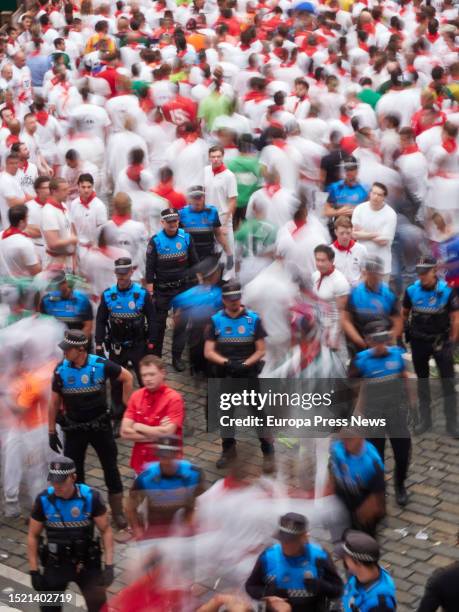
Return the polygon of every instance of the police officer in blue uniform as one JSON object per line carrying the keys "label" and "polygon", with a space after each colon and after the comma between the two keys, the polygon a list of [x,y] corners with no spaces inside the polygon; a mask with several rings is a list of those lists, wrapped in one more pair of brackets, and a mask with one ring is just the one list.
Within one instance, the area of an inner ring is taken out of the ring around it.
{"label": "police officer in blue uniform", "polygon": [[[229,281],[222,287],[222,296],[224,308],[211,317],[209,325],[206,331],[206,339],[204,349],[204,355],[213,367],[213,375],[218,378],[257,378],[262,366],[261,361],[265,353],[265,344],[264,339],[266,335],[259,315],[253,311],[246,309],[241,302],[241,284],[235,281]],[[236,454],[236,442],[234,437],[224,437],[222,441],[222,454],[216,464],[218,468],[225,468]],[[264,459],[264,471],[271,471],[273,467],[274,448],[272,442],[266,438],[261,437],[260,441]]]}
{"label": "police officer in blue uniform", "polygon": [[397,609],[396,592],[395,584],[389,573],[379,565],[380,552],[378,542],[368,534],[352,530],[348,530],[338,553],[343,559],[346,570],[351,576],[345,586],[342,602],[343,612],[393,612]]}
{"label": "police officer in blue uniform", "polygon": [[58,271],[52,281],[55,288],[44,295],[40,303],[40,312],[47,315],[52,316],[66,325],[68,329],[75,329],[82,330],[89,339],[92,333],[93,315],[92,308],[89,299],[83,292],[71,288],[64,272]]}
{"label": "police officer in blue uniform", "polygon": [[337,496],[343,503],[348,512],[348,516],[339,521],[333,521],[330,527],[333,542],[342,541],[343,532],[350,527],[363,530],[374,535],[378,523],[385,516],[385,491],[384,464],[376,448],[369,442],[351,430],[342,433],[342,439],[333,441],[330,447],[329,471],[333,488]]}
{"label": "police officer in blue uniform", "polygon": [[429,382],[429,359],[433,357],[440,374],[443,393],[443,402],[447,432],[455,438],[459,438],[457,427],[457,414],[453,349],[454,343],[459,340],[459,300],[453,289],[443,280],[438,278],[436,260],[431,257],[423,257],[415,268],[420,279],[406,289],[403,301],[403,313],[407,328],[407,338],[411,345],[413,364],[418,380],[418,390],[420,422],[415,428],[415,433],[422,434],[432,426],[431,409],[431,398]]}
{"label": "police officer in blue uniform", "polygon": [[114,521],[118,528],[122,529],[126,527],[122,506],[122,481],[117,465],[117,448],[112,429],[106,395],[106,380],[117,380],[123,385],[123,400],[126,405],[132,390],[132,374],[118,364],[87,352],[87,340],[83,332],[75,330],[65,331],[65,339],[58,345],[64,352],[65,359],[58,364],[53,374],[51,399],[49,409],[49,445],[58,454],[63,448],[56,430],[56,421],[65,433],[64,453],[76,463],[77,482],[84,483],[85,478],[84,469],[85,456],[88,445],[92,446],[98,456],[103,469],[105,482],[109,493],[109,500]]}
{"label": "police officer in blue uniform", "polygon": [[223,308],[222,289],[220,285],[223,269],[223,264],[219,264],[219,256],[212,256],[205,259],[199,263],[196,269],[199,280],[199,284],[177,295],[171,303],[176,313],[176,319],[180,319],[181,323],[185,323],[187,327],[187,339],[189,350],[191,374],[208,375],[208,363],[204,356],[204,332],[210,318]]}
{"label": "police officer in blue uniform", "polygon": [[397,298],[387,284],[382,281],[383,269],[383,261],[377,256],[367,257],[365,264],[365,280],[351,289],[343,315],[342,323],[343,329],[350,344],[351,354],[368,347],[365,337],[365,328],[368,323],[376,320],[385,323],[392,333],[394,339],[401,337],[403,326]]}
{"label": "police officer in blue uniform", "polygon": [[217,208],[211,205],[205,205],[205,192],[203,186],[192,186],[187,193],[188,199],[190,203],[179,211],[180,225],[184,230],[192,236],[197,254],[201,261],[205,258],[216,254],[216,241],[220,244],[227,256],[227,261],[226,266],[229,271],[233,266],[234,260],[226,238],[221,229],[221,224]]}
{"label": "police officer in blue uniform", "polygon": [[385,419],[386,427],[371,428],[369,440],[377,449],[384,463],[384,458],[386,435],[388,436],[392,447],[395,462],[394,477],[395,496],[398,505],[403,507],[408,503],[408,499],[405,482],[407,476],[411,452],[411,439],[407,424],[408,418],[406,411],[405,391],[409,391],[407,386],[408,376],[403,355],[406,351],[398,346],[392,345],[392,337],[383,322],[373,321],[366,326],[366,340],[371,348],[357,353],[351,365],[351,375],[362,378],[360,405],[363,416],[372,419]]}
{"label": "police officer in blue uniform", "polygon": [[[132,363],[140,384],[139,363],[145,354],[153,352],[156,332],[156,312],[149,293],[140,284],[132,282],[133,268],[131,258],[120,258],[115,261],[115,274],[118,282],[105,290],[102,294],[96,317],[96,325],[95,338],[97,355],[104,356],[104,344],[108,351],[110,360],[124,367]],[[125,407],[122,401],[122,384],[116,380],[111,384],[112,408],[114,420],[115,437],[119,435],[119,429]]]}
{"label": "police officer in blue uniform", "polygon": [[[147,290],[154,296],[157,315],[157,323],[154,353],[158,356],[162,357],[163,343],[167,318],[174,297],[191,286],[194,282],[190,269],[199,262],[191,235],[179,228],[179,215],[177,209],[169,208],[161,211],[161,221],[163,229],[151,238],[147,247],[146,264],[146,280]],[[182,371],[186,368],[181,358],[186,339],[184,326],[176,326],[174,329],[172,345],[172,365],[178,371]]]}
{"label": "police officer in blue uniform", "polygon": [[273,609],[278,598],[285,600],[290,604],[292,612],[322,612],[328,610],[330,602],[342,596],[343,584],[327,551],[319,545],[309,541],[307,531],[307,520],[303,515],[291,512],[280,517],[278,537],[280,542],[269,547],[259,556],[245,586],[247,592],[253,599],[262,600],[267,604],[267,610]]}
{"label": "police officer in blue uniform", "polygon": [[[64,593],[70,582],[75,582],[79,587],[85,599],[88,612],[98,612],[106,602],[106,588],[114,581],[113,550],[113,537],[106,508],[99,493],[87,485],[76,483],[76,469],[73,460],[66,457],[50,462],[48,479],[50,486],[39,494],[34,503],[29,524],[28,541],[28,554],[32,586],[38,591]],[[53,605],[41,605],[40,609],[45,612],[62,609],[62,600]],[[94,525],[102,537],[105,565],[102,569],[102,552],[99,539],[95,537]],[[42,536],[44,531],[46,536],[44,542]],[[42,563],[43,571],[39,570]]]}
{"label": "police officer in blue uniform", "polygon": [[[142,473],[138,475],[130,491],[127,507],[129,523],[137,537],[148,537],[150,528],[159,527],[169,527],[179,511],[186,514],[193,511],[196,497],[203,492],[204,488],[202,471],[187,460],[179,459],[181,451],[181,441],[179,436],[171,435],[158,437],[155,448],[159,461],[150,464]],[[147,503],[147,511],[142,519],[138,512],[139,507],[143,504],[145,499]]]}

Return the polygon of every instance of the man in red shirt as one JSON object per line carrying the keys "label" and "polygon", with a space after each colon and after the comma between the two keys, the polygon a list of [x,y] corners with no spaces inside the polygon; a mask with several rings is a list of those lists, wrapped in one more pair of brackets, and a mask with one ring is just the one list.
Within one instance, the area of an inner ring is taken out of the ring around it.
{"label": "man in red shirt", "polygon": [[179,94],[179,87],[177,84],[176,89],[176,94],[174,98],[168,102],[162,105],[162,109],[165,119],[179,127],[180,126],[188,122],[195,122],[197,117],[197,104],[192,100]]}
{"label": "man in red shirt", "polygon": [[183,436],[184,404],[182,396],[165,384],[166,369],[162,361],[157,356],[147,355],[139,363],[140,373],[144,387],[134,392],[131,396],[121,424],[121,437],[135,442],[132,452],[130,465],[138,475],[147,464],[158,460],[155,451],[155,442],[159,436],[175,434],[182,440]]}

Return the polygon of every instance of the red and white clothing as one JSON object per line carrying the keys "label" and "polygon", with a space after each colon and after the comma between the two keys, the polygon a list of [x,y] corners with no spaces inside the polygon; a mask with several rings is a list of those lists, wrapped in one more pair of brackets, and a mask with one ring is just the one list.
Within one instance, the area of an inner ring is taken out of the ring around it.
{"label": "red and white clothing", "polygon": [[[36,227],[41,230],[42,220],[42,214],[45,203],[41,203],[36,199],[27,201],[26,205],[28,209],[28,224]],[[32,239],[37,253],[42,263],[44,261],[45,251],[45,245],[44,240],[42,235]]]}
{"label": "red and white clothing", "polygon": [[365,261],[368,255],[366,248],[361,244],[353,240],[350,241],[348,247],[343,247],[337,240],[330,244],[335,253],[335,257],[334,262],[335,268],[343,274],[350,286],[355,286],[362,281],[362,273],[364,269]]}
{"label": "red and white clothing", "polygon": [[167,148],[165,156],[168,163],[174,173],[174,181],[176,186],[179,191],[186,192],[189,187],[203,184],[204,174],[204,168],[208,162],[208,146],[202,138],[191,139],[181,138],[175,141]]}
{"label": "red and white clothing", "polygon": [[1,274],[17,278],[31,275],[27,267],[39,264],[39,260],[32,241],[26,234],[14,228],[8,228],[1,233],[0,240],[0,264]]}
{"label": "red and white clothing", "polygon": [[228,202],[229,198],[237,197],[237,183],[235,175],[223,165],[218,171],[214,171],[211,165],[204,167],[204,177],[205,197],[206,205],[212,205],[216,207],[219,213],[222,225],[231,225],[231,216],[229,211]]}
{"label": "red and white clothing", "polygon": [[143,278],[145,266],[146,247],[150,236],[147,232],[145,225],[141,222],[130,218],[113,215],[112,219],[105,225],[107,238],[108,242],[128,252],[130,258],[131,258],[134,270],[133,280],[139,280]]}
{"label": "red and white clothing", "polygon": [[260,163],[266,167],[268,172],[277,171],[280,178],[280,183],[282,187],[294,191],[297,187],[299,176],[299,168],[301,164],[301,155],[297,149],[284,141],[279,141],[279,143],[269,145],[263,148],[259,159]]}
{"label": "red and white clothing", "polygon": [[0,174],[0,215],[1,227],[7,228],[9,224],[8,217],[9,202],[7,201],[11,198],[24,198],[25,194],[20,184],[20,175],[18,171],[14,176],[9,173],[5,171]]}
{"label": "red and white clothing", "polygon": [[34,187],[34,183],[39,174],[37,167],[34,163],[30,162],[25,162],[18,170],[18,176],[20,184],[22,188],[25,193],[33,195],[35,194]]}
{"label": "red and white clothing", "polygon": [[73,264],[72,257],[75,252],[75,245],[70,245],[65,248],[63,253],[58,253],[52,250],[50,246],[47,242],[45,232],[48,231],[57,231],[60,239],[67,239],[71,237],[72,233],[70,214],[66,205],[62,203],[51,203],[50,199],[43,207],[41,225],[41,230],[45,240],[46,253],[45,262],[45,266],[55,265],[73,272]]}
{"label": "red and white clothing", "polygon": [[97,244],[98,233],[101,226],[107,222],[108,218],[107,209],[104,203],[97,197],[94,191],[86,202],[79,197],[73,200],[70,205],[70,220],[75,227],[78,238],[80,248]]}

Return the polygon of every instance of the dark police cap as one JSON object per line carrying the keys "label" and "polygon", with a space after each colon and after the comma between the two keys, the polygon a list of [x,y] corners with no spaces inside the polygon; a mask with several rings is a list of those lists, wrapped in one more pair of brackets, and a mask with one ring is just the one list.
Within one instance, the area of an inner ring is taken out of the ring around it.
{"label": "dark police cap", "polygon": [[210,256],[202,260],[196,267],[196,272],[200,274],[203,278],[208,277],[218,270],[221,269],[223,264],[220,263],[220,255],[216,256]]}
{"label": "dark police cap", "polygon": [[280,539],[295,539],[307,532],[308,522],[305,516],[298,513],[290,512],[280,517],[277,537]]}
{"label": "dark police cap", "polygon": [[158,437],[155,447],[158,456],[163,456],[174,455],[181,450],[181,440],[179,436],[171,434],[172,435],[167,435]]}
{"label": "dark police cap", "polygon": [[64,351],[72,348],[86,347],[88,343],[88,340],[86,336],[82,331],[78,330],[66,330],[64,334],[64,340],[57,345]]}
{"label": "dark police cap", "polygon": [[416,265],[416,273],[421,274],[426,272],[433,268],[437,265],[437,261],[434,257],[428,256],[423,256],[425,257],[421,257]]}
{"label": "dark police cap", "polygon": [[192,198],[195,197],[201,197],[205,195],[205,191],[203,187],[199,185],[195,185],[190,187],[187,191],[187,195]]}
{"label": "dark police cap", "polygon": [[368,338],[375,342],[381,342],[385,343],[391,341],[391,334],[386,323],[383,321],[372,321],[366,324],[364,330],[364,335]]}
{"label": "dark police cap", "polygon": [[177,220],[179,219],[179,215],[177,210],[174,208],[166,208],[168,209],[163,209],[160,214],[162,220],[163,220],[167,222]]}
{"label": "dark police cap", "polygon": [[56,483],[65,481],[68,476],[72,474],[76,473],[76,469],[74,461],[71,459],[66,457],[62,457],[57,460],[51,461],[49,465],[48,481],[52,483]]}
{"label": "dark police cap", "polygon": [[239,282],[233,281],[229,281],[223,286],[222,291],[222,297],[230,301],[236,301],[241,299],[241,286]]}
{"label": "dark police cap", "polygon": [[353,170],[358,169],[359,163],[358,165],[358,160],[353,156],[348,156],[342,163],[342,167],[346,170]]}
{"label": "dark police cap", "polygon": [[125,273],[131,270],[132,268],[132,262],[131,258],[127,257],[123,257],[115,260],[114,265],[115,272],[120,273]]}
{"label": "dark police cap", "polygon": [[347,556],[358,562],[371,563],[377,563],[380,556],[380,550],[377,541],[372,537],[364,532],[353,530],[348,530],[345,535],[344,540],[336,549],[336,553],[339,558]]}
{"label": "dark police cap", "polygon": [[371,273],[371,272],[379,274],[384,274],[384,265],[382,259],[378,256],[371,256],[366,259],[365,264],[365,270]]}

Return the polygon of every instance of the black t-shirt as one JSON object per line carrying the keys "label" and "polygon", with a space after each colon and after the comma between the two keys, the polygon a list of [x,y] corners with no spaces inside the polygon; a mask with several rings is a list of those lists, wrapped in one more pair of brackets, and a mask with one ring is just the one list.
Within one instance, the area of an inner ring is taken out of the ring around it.
{"label": "black t-shirt", "polygon": [[[95,518],[101,516],[107,512],[107,509],[100,494],[97,490],[92,489],[92,501],[91,518]],[[35,499],[31,514],[31,518],[42,523],[46,522],[46,519],[41,500],[42,495],[48,495],[47,489],[44,489]],[[75,488],[75,493],[68,501],[71,499],[77,499],[78,495]]]}
{"label": "black t-shirt", "polygon": [[325,187],[341,179],[341,165],[347,154],[341,149],[333,150],[322,158],[320,165],[321,170],[325,171],[325,178],[324,183]]}

